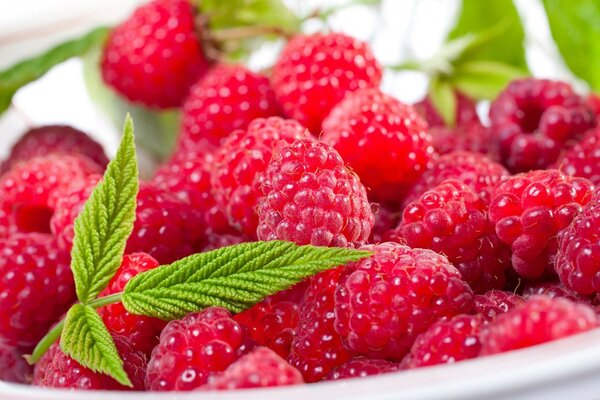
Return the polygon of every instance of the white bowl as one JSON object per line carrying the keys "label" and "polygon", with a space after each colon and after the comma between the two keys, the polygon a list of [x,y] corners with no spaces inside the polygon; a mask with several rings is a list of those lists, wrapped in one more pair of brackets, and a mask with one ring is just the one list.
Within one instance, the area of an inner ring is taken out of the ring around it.
{"label": "white bowl", "polygon": [[595,330],[554,342],[526,349],[445,366],[432,367],[359,379],[296,386],[283,388],[242,390],[227,392],[136,393],[130,392],[89,392],[42,389],[20,385],[0,383],[0,400],[217,400],[331,400],[335,399],[352,400],[460,399],[513,400],[538,399],[551,400],[578,399],[583,400],[600,398],[600,328]]}

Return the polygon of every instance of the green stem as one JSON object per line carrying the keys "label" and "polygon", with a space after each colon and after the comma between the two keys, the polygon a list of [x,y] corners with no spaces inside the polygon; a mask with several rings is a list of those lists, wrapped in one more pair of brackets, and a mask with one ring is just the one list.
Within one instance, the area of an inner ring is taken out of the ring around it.
{"label": "green stem", "polygon": [[[31,355],[23,356],[30,365],[36,364],[48,350],[60,337],[66,320],[62,320],[52,328],[39,342],[34,349]],[[111,304],[116,303],[121,301],[123,293],[119,292],[120,293],[113,294],[96,299],[87,304],[95,309]]]}

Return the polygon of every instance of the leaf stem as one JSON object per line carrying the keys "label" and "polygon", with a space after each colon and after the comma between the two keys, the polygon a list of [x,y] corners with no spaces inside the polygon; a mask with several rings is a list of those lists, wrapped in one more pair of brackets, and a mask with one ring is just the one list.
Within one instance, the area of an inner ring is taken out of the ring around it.
{"label": "leaf stem", "polygon": [[123,292],[119,292],[119,293],[112,294],[104,297],[98,298],[88,303],[89,306],[96,309],[107,305],[115,303],[120,302],[122,298]]}
{"label": "leaf stem", "polygon": [[210,39],[220,42],[245,39],[259,36],[272,35],[286,37],[290,37],[292,33],[275,26],[241,26],[243,27],[228,28],[217,30],[212,30],[210,33]]}

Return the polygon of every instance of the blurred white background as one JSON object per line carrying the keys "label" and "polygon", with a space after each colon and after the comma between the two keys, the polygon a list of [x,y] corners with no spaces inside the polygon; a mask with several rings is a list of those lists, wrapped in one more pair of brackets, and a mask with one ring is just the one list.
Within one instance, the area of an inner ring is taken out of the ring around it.
{"label": "blurred white background", "polygon": [[[330,29],[344,32],[370,42],[377,57],[383,65],[395,64],[408,59],[424,59],[436,53],[453,24],[459,7],[459,0],[383,0],[380,7],[353,6],[334,14],[326,23]],[[75,37],[98,25],[112,25],[126,17],[136,5],[145,0],[0,0],[0,69],[6,68],[18,61],[36,54],[71,37]],[[116,129],[88,97],[82,73],[82,63],[78,60],[70,60],[56,67],[41,79],[21,89],[13,99],[13,106],[0,117],[0,157],[4,157],[10,146],[23,131],[30,127],[50,123],[63,123],[70,124],[89,133],[102,143],[110,155],[114,151],[118,135]],[[532,73],[537,76],[566,80],[578,84],[564,65],[551,38],[548,25],[541,3],[537,0],[517,0],[516,4],[526,31],[527,60]],[[423,74],[415,72],[387,72],[384,78],[383,90],[406,102],[415,102],[425,95],[428,80]],[[287,4],[303,16],[318,8],[325,8],[346,2],[342,0],[287,0]],[[249,63],[252,68],[259,69],[270,65],[276,54],[276,46],[267,45],[253,56]],[[323,24],[316,20],[308,20],[305,26],[306,31],[322,30]]]}

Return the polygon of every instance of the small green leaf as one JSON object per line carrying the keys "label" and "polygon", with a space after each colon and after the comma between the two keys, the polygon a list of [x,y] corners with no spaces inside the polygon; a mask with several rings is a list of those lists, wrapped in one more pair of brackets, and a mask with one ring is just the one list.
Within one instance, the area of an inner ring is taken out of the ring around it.
{"label": "small green leaf", "polygon": [[600,2],[596,0],[544,0],[543,2],[547,15],[552,35],[567,65],[574,74],[588,82],[591,88],[596,91],[600,90],[600,70],[598,66],[600,62]]}
{"label": "small green leaf", "polygon": [[123,136],[115,157],[108,165],[103,178],[86,202],[82,211],[75,221],[75,234],[73,242],[71,267],[73,271],[78,299],[84,304],[93,300],[106,286],[120,265],[127,240],[133,228],[138,188],[138,169],[134,142],[133,123],[128,115],[124,125]]}
{"label": "small green leaf", "polygon": [[220,29],[244,26],[259,26],[278,27],[284,29],[293,31],[298,29],[300,24],[299,18],[280,0],[198,0],[200,11],[208,17],[211,29]]}
{"label": "small green leaf", "polygon": [[500,91],[504,89],[509,82],[515,79],[526,75],[522,70],[506,64],[490,61],[474,61],[461,64],[457,66],[454,74],[450,79],[450,83],[461,92],[472,98],[481,99],[494,99]]}
{"label": "small green leaf", "polygon": [[41,77],[53,67],[58,64],[70,58],[82,55],[92,48],[98,46],[104,42],[108,32],[107,28],[102,27],[94,30],[79,38],[61,44],[33,58],[22,61],[6,70],[0,72],[0,113],[4,112],[9,106],[13,96],[19,88]]}
{"label": "small green leaf", "polygon": [[433,105],[444,121],[447,126],[452,127],[456,124],[456,115],[457,101],[455,93],[451,85],[446,81],[435,77],[431,79],[429,91],[429,95]]}
{"label": "small green leaf", "polygon": [[372,253],[350,249],[307,246],[299,246],[290,242],[270,241],[245,243],[191,256],[167,265],[139,274],[129,281],[123,294],[122,301],[126,309],[132,313],[156,317],[167,320],[179,318],[190,312],[197,311],[209,306],[222,306],[234,312],[239,312],[255,304],[267,296],[289,287],[305,278],[325,270],[367,257]]}
{"label": "small green leaf", "polygon": [[465,61],[482,60],[496,61],[511,65],[521,69],[527,71],[524,47],[524,32],[518,12],[511,0],[494,0],[490,1],[472,0],[463,0],[459,16],[455,26],[449,34],[448,39],[450,40],[462,37],[470,34],[479,35],[483,34],[481,40],[485,42],[485,46],[477,46],[465,54]]}
{"label": "small green leaf", "polygon": [[67,314],[63,331],[61,337],[60,346],[63,352],[91,370],[109,375],[123,385],[132,387],[132,384],[124,369],[123,364],[112,337],[101,318],[92,307],[80,304],[74,304]]}

